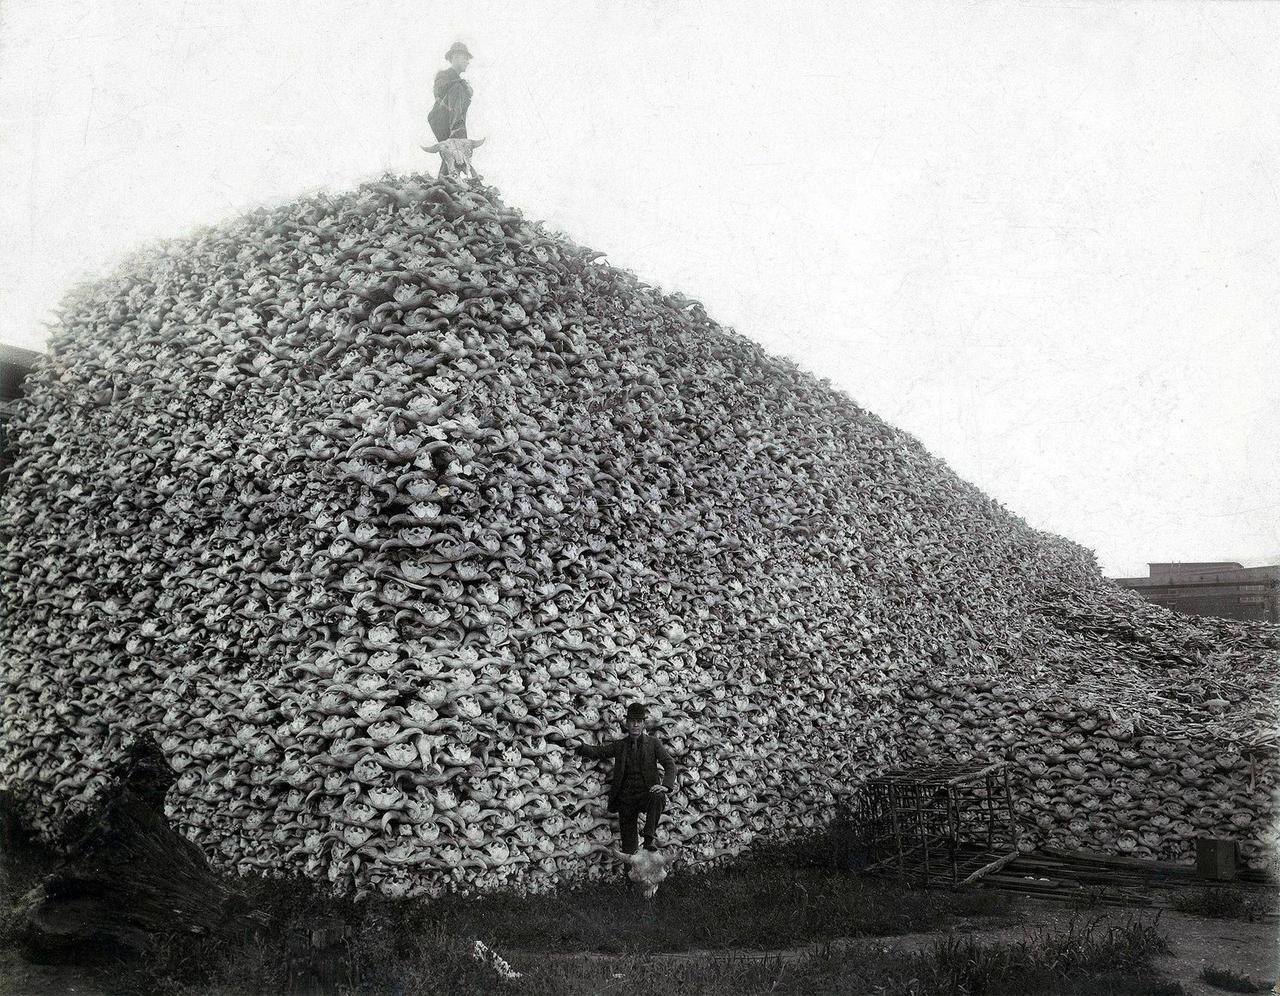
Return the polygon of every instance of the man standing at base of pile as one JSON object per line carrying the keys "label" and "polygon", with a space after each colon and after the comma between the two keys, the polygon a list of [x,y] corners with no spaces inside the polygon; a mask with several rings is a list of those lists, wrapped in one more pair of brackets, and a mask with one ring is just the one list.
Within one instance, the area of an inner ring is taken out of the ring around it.
{"label": "man standing at base of pile", "polygon": [[[618,813],[623,853],[634,854],[638,849],[637,819],[644,813],[644,843],[646,850],[656,851],[656,830],[665,806],[666,794],[674,789],[677,766],[667,749],[658,738],[644,732],[647,713],[644,704],[632,703],[627,709],[624,724],[627,735],[614,741],[596,746],[581,743],[573,748],[581,756],[594,759],[612,758],[614,762],[607,810]],[[658,773],[659,763],[663,770],[662,777]]]}

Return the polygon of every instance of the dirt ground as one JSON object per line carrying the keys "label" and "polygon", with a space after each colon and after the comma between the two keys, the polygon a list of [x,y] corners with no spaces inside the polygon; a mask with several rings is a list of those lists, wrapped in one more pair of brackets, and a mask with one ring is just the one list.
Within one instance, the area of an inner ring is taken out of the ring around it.
{"label": "dirt ground", "polygon": [[1169,977],[1181,982],[1190,996],[1205,996],[1224,992],[1199,980],[1198,976],[1203,966],[1212,965],[1249,976],[1252,980],[1274,986],[1280,978],[1280,926],[1276,922],[1252,923],[1233,920],[1209,920],[1176,913],[1165,913],[1160,920],[1169,935],[1174,954],[1165,960],[1160,969]]}

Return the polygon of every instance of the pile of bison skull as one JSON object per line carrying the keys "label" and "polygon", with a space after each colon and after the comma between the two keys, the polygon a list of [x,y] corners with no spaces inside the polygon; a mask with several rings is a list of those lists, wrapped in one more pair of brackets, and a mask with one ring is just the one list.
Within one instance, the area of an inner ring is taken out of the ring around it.
{"label": "pile of bison skull", "polygon": [[[1197,834],[1241,838],[1249,862],[1264,863],[1275,781],[1274,697],[1280,639],[1274,626],[1176,616],[1103,579],[1090,552],[1029,526],[839,390],[711,320],[697,301],[659,290],[503,204],[494,189],[412,174],[302,199],[140,251],[113,274],[70,293],[11,429],[14,460],[0,504],[0,781],[43,835],[96,800],[124,736],[153,735],[178,776],[165,801],[172,824],[227,871],[309,875],[342,893],[408,896],[507,888],[534,891],[605,872],[613,839],[600,766],[579,761],[565,745],[615,735],[625,704],[640,699],[683,767],[662,834],[692,866],[823,824],[840,794],[886,765],[939,758],[1012,760],[1025,841],[1183,860]],[[815,288],[796,288],[794,306],[826,321]]]}

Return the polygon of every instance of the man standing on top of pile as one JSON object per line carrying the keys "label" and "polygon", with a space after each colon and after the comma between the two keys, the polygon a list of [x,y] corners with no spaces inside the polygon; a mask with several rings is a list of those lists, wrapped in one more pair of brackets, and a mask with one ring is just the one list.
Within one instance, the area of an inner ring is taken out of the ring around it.
{"label": "man standing on top of pile", "polygon": [[435,103],[428,116],[428,121],[438,143],[453,138],[467,138],[466,117],[473,93],[471,85],[461,77],[473,56],[462,42],[455,42],[446,53],[446,59],[450,64],[450,68],[438,72],[434,80],[433,91]]}
{"label": "man standing on top of pile", "polygon": [[[644,842],[646,850],[654,852],[657,826],[664,808],[666,794],[674,789],[677,766],[667,749],[658,738],[644,733],[647,709],[641,703],[633,703],[627,707],[624,724],[628,736],[597,746],[580,744],[573,748],[580,756],[595,759],[612,758],[614,762],[607,810],[619,814],[622,852],[634,855],[638,849],[637,819],[645,813]],[[662,776],[657,775],[659,763],[663,770]]]}

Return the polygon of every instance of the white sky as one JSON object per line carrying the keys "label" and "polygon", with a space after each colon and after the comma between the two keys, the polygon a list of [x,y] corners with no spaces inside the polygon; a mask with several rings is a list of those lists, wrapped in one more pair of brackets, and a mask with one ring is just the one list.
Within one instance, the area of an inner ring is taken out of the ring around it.
{"label": "white sky", "polygon": [[490,137],[476,163],[507,201],[659,285],[702,300],[713,317],[846,389],[857,402],[915,435],[954,469],[1033,523],[1095,549],[1107,574],[1144,574],[1147,560],[1280,561],[1280,179],[1280,3],[892,3],[545,2],[61,0],[0,3],[0,341],[39,348],[43,320],[74,279],[101,271],[132,247],[323,187],[343,188],[387,170],[436,168],[425,153],[431,80],[455,38],[472,47],[470,134]]}

